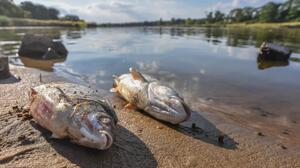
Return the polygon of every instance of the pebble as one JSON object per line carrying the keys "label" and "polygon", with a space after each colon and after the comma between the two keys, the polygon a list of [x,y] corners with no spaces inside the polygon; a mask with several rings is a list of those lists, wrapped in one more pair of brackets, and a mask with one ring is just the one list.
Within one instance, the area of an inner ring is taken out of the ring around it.
{"label": "pebble", "polygon": [[281,145],[281,148],[285,150],[286,148],[287,150],[287,147],[283,145]]}
{"label": "pebble", "polygon": [[26,137],[23,135],[22,135],[18,137],[18,141],[21,141],[25,139]]}
{"label": "pebble", "polygon": [[257,135],[260,136],[264,136],[264,134],[260,132],[258,132]]}
{"label": "pebble", "polygon": [[224,144],[224,138],[225,136],[222,132],[218,137],[218,141],[220,144]]}
{"label": "pebble", "polygon": [[193,123],[192,126],[193,129],[196,129],[197,127],[195,123]]}
{"label": "pebble", "polygon": [[157,129],[163,129],[163,126],[157,126]]}

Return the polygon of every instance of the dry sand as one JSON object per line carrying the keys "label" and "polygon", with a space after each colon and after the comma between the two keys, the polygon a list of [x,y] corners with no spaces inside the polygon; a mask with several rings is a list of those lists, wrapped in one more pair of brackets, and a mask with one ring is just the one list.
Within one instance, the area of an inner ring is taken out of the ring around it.
{"label": "dry sand", "polygon": [[[28,103],[28,94],[30,87],[41,84],[39,78],[41,72],[43,82],[62,81],[66,80],[56,76],[52,73],[47,73],[32,69],[12,66],[11,73],[20,76],[21,81],[14,77],[6,80],[0,80],[0,167],[74,167],[192,167],[300,167],[300,148],[299,121],[287,121],[261,113],[250,111],[241,107],[232,107],[209,100],[186,98],[188,103],[194,111],[190,120],[178,126],[172,126],[158,121],[140,112],[124,110],[124,101],[114,95],[106,94],[107,98],[114,104],[119,120],[115,143],[110,150],[99,151],[82,147],[71,143],[67,140],[50,139],[50,132],[42,128],[32,120],[22,118],[22,107]],[[223,139],[224,143],[219,142]]]}

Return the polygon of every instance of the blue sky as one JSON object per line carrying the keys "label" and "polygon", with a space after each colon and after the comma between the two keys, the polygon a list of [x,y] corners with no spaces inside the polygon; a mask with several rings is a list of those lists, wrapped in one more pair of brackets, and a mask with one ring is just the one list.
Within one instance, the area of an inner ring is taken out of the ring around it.
{"label": "blue sky", "polygon": [[[30,0],[33,2],[38,3],[57,8],[64,14],[69,13],[77,14],[82,18],[88,21],[93,21],[101,23],[108,22],[129,22],[133,21],[156,20],[160,18],[167,19],[171,19],[172,17],[179,18],[200,18],[205,16],[205,13],[214,10],[220,10],[224,12],[228,12],[229,10],[237,7],[252,6],[256,7],[266,3],[271,0],[50,0]],[[275,2],[282,2],[286,0],[272,0]],[[25,0],[15,0],[16,3],[19,3]]]}

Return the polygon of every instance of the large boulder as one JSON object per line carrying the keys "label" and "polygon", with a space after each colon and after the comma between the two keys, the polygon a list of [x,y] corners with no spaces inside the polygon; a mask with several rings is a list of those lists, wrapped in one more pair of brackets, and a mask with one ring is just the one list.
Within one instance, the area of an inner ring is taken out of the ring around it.
{"label": "large boulder", "polygon": [[268,43],[265,42],[261,45],[260,50],[260,57],[266,60],[281,61],[287,61],[290,57],[291,53],[292,53],[290,49],[284,46]]}
{"label": "large boulder", "polygon": [[22,42],[18,53],[20,56],[33,58],[36,59],[55,59],[64,58],[67,56],[68,52],[64,45],[59,41],[54,41],[51,39],[47,37],[42,36],[30,35],[25,35],[22,40]]}
{"label": "large boulder", "polygon": [[0,79],[5,79],[9,77],[10,77],[9,65],[8,61],[8,57],[7,57],[0,55]]}

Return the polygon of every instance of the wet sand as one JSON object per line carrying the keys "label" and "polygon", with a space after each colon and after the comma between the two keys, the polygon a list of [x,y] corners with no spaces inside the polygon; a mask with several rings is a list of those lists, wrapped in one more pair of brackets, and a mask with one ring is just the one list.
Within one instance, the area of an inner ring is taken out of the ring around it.
{"label": "wet sand", "polygon": [[184,97],[194,112],[190,120],[177,126],[173,126],[156,120],[140,112],[123,109],[125,102],[118,97],[104,91],[103,92],[115,107],[119,120],[115,142],[111,149],[104,151],[99,151],[82,147],[71,143],[67,140],[50,139],[50,132],[42,128],[31,119],[23,118],[22,109],[28,102],[28,93],[31,87],[41,84],[39,76],[42,72],[42,83],[66,80],[51,73],[43,72],[34,69],[11,66],[11,73],[20,77],[21,82],[15,77],[5,80],[0,80],[0,155],[0,167],[128,167],[300,167],[300,122],[277,117],[258,108],[248,109],[241,106],[231,106],[217,102],[212,99],[197,99],[190,97]]}

